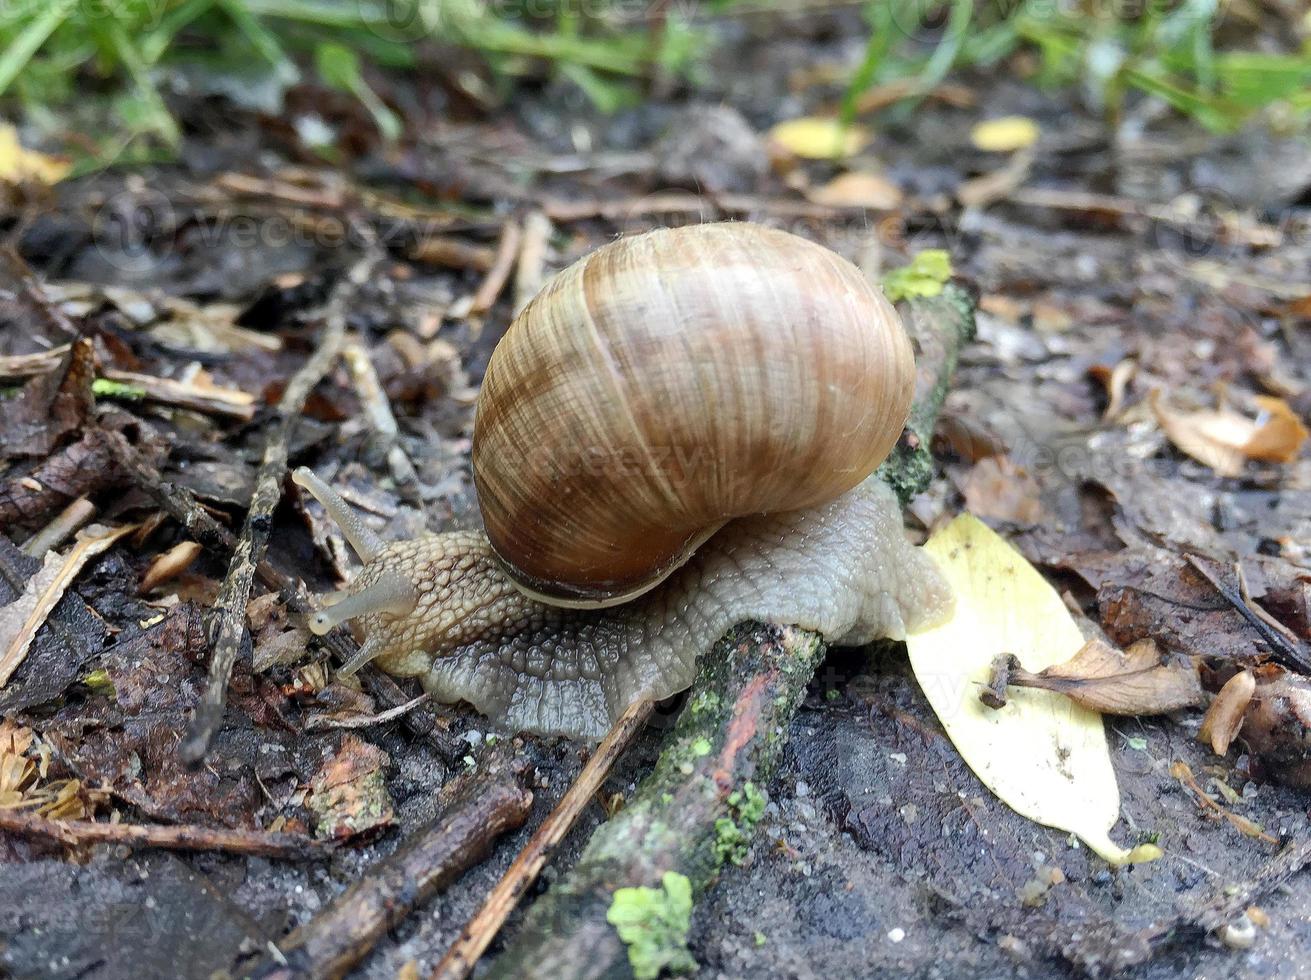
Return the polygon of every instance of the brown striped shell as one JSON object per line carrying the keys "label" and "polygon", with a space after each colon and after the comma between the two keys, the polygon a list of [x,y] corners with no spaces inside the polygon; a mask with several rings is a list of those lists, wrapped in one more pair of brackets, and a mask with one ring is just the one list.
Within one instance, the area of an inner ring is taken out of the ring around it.
{"label": "brown striped shell", "polygon": [[912,349],[893,307],[855,266],[823,247],[788,233],[746,223],[719,223],[650,232],[606,245],[557,274],[516,318],[491,357],[477,405],[472,453],[473,473],[489,541],[517,583],[543,600],[566,605],[610,605],[638,594],[662,580],[724,523],[737,517],[799,509],[836,498],[874,471],[901,435],[915,386]]}

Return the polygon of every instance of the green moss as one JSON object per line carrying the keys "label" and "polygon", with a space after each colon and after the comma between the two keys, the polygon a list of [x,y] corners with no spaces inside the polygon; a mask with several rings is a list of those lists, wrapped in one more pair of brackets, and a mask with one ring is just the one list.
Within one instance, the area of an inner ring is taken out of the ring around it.
{"label": "green moss", "polygon": [[882,286],[889,300],[896,302],[913,297],[933,297],[941,294],[953,271],[950,255],[946,250],[928,249],[915,254],[909,265],[888,271],[882,278]]}
{"label": "green moss", "polygon": [[126,383],[103,378],[96,378],[92,384],[92,394],[97,397],[118,398],[128,400],[138,400],[144,397],[146,393],[143,388]]}
{"label": "green moss", "polygon": [[664,970],[674,973],[694,971],[697,964],[687,949],[687,942],[692,904],[690,880],[685,876],[671,870],[662,875],[662,888],[631,887],[616,889],[606,917],[627,947],[629,962],[637,980],[653,980]]}
{"label": "green moss", "polygon": [[87,674],[81,679],[81,683],[87,687],[93,693],[112,697],[116,696],[116,689],[112,679],[107,671],[103,669],[97,669]]}
{"label": "green moss", "polygon": [[690,699],[685,709],[685,714],[692,717],[698,717],[718,710],[721,704],[721,700],[718,694],[710,690],[705,690]]}
{"label": "green moss", "polygon": [[727,799],[730,816],[717,819],[715,823],[716,835],[714,849],[716,859],[721,863],[728,861],[739,865],[744,861],[756,825],[763,815],[767,801],[765,795],[758,790],[752,782],[746,782],[741,791],[734,791]]}
{"label": "green moss", "polygon": [[703,757],[709,754],[712,749],[712,744],[708,738],[702,737],[696,740],[691,746],[691,750],[694,755],[698,757]]}

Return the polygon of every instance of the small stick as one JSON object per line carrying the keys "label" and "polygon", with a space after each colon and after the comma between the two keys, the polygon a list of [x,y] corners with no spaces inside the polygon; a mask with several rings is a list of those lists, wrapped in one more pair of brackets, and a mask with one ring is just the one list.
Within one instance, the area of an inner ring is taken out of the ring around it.
{"label": "small stick", "polygon": [[518,255],[522,233],[518,223],[511,220],[506,222],[498,243],[494,263],[473,297],[469,310],[469,316],[479,317],[487,313],[498,299],[508,280]]}
{"label": "small stick", "polygon": [[289,437],[312,389],[326,374],[338,356],[345,334],[345,304],[348,298],[370,276],[382,253],[371,247],[338,284],[328,302],[324,317],[324,328],[317,349],[290,381],[281,399],[256,480],[249,510],[214,608],[210,639],[212,652],[206,688],[198,705],[188,733],[180,748],[182,758],[190,765],[200,764],[222,719],[228,682],[246,627],[246,611],[255,572],[267,547],[274,509],[281,498],[286,469]]}
{"label": "small stick", "polygon": [[432,975],[433,980],[464,980],[498,932],[522,896],[535,880],[556,847],[572,827],[586,805],[593,797],[617,760],[651,714],[653,702],[641,698],[629,706],[612,727],[550,815],[546,818],[448,950]]}
{"label": "small stick", "polygon": [[1266,622],[1249,604],[1242,595],[1224,582],[1195,555],[1189,554],[1184,556],[1189,565],[1211,585],[1248,623],[1270,647],[1276,659],[1294,671],[1304,674],[1311,674],[1311,654],[1296,636],[1289,637]]}
{"label": "small stick", "polygon": [[340,977],[363,959],[386,931],[487,854],[497,837],[523,824],[531,808],[533,794],[520,784],[528,763],[520,753],[493,752],[476,771],[465,773],[443,791],[449,801],[433,820],[402,842],[394,853],[375,864],[328,907],[277,944],[278,964],[267,963],[249,974],[261,980]]}
{"label": "small stick", "polygon": [[350,342],[343,350],[343,358],[350,372],[367,418],[383,442],[392,476],[413,503],[421,500],[418,476],[413,464],[399,444],[399,429],[388,399],[369,355],[362,345]]}
{"label": "small stick", "polygon": [[84,497],[79,497],[71,503],[44,528],[31,536],[23,545],[21,550],[32,557],[40,558],[48,551],[63,543],[69,536],[86,523],[96,514],[96,508]]}
{"label": "small stick", "polygon": [[[166,480],[156,467],[122,440],[120,458],[125,468],[143,490],[195,540],[211,551],[232,554],[238,546],[236,537],[208,513],[190,491]],[[278,594],[290,611],[305,621],[316,611],[302,592],[298,584],[266,561],[260,561],[256,570],[261,580]],[[371,693],[394,707],[405,703],[409,698],[391,678],[370,666],[359,674]],[[338,663],[348,663],[359,650],[355,641],[342,627],[338,627],[318,639]],[[444,755],[449,755],[449,747],[436,731],[431,712],[410,711],[404,715],[404,723],[409,730],[418,736],[432,736]]]}
{"label": "small stick", "polygon": [[299,835],[278,832],[239,830],[185,825],[141,825],[84,821],[57,821],[35,814],[0,808],[0,830],[25,837],[43,839],[73,847],[103,843],[186,851],[216,851],[237,854],[296,860],[322,858],[331,852],[335,845]]}
{"label": "small stick", "polygon": [[307,716],[304,727],[306,731],[365,728],[383,724],[401,717],[430,698],[427,692],[406,702],[374,715],[357,715],[345,718],[330,717],[324,713],[312,713]]}
{"label": "small stick", "polygon": [[28,354],[0,356],[0,379],[15,380],[48,373],[57,369],[71,348],[71,344],[63,344],[48,350]]}
{"label": "small stick", "polygon": [[471,244],[454,236],[442,235],[423,235],[408,251],[408,257],[413,261],[450,268],[487,273],[495,264],[495,251],[490,247]]}
{"label": "small stick", "polygon": [[704,218],[713,214],[728,214],[739,215],[760,214],[823,221],[832,221],[866,209],[857,206],[841,207],[814,204],[809,201],[732,193],[717,195],[712,198],[688,192],[666,192],[635,197],[589,200],[546,200],[544,210],[548,217],[558,223],[570,223],[597,218],[614,221],[620,221],[644,217],[684,214]]}
{"label": "small stick", "polygon": [[543,284],[546,254],[553,228],[550,220],[543,211],[532,211],[525,220],[522,240],[514,280],[514,304],[513,312],[516,316],[537,293]]}
{"label": "small stick", "polygon": [[100,371],[100,377],[129,386],[145,400],[199,412],[225,416],[248,422],[254,417],[256,409],[255,396],[241,390],[212,385],[198,385],[177,380],[139,373],[107,368]]}

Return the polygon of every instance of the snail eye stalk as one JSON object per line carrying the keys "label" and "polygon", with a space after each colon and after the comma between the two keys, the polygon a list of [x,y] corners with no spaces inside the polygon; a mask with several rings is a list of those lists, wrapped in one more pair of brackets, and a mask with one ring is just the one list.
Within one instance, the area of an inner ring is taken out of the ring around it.
{"label": "snail eye stalk", "polygon": [[299,467],[292,474],[293,482],[307,490],[325,509],[328,515],[341,531],[352,548],[363,562],[370,562],[382,549],[382,542],[372,530],[365,525],[359,514],[346,503],[341,496],[307,467]]}

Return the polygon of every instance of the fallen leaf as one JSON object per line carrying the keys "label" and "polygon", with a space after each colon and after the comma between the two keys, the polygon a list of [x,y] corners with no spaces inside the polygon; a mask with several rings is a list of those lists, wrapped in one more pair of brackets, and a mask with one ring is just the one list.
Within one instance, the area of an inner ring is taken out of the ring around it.
{"label": "fallen leaf", "polygon": [[1254,675],[1250,671],[1242,670],[1232,676],[1219,691],[1204,716],[1197,735],[1199,740],[1210,744],[1215,753],[1222,756],[1226,754],[1231,743],[1241,729],[1256,686]]}
{"label": "fallen leaf", "polygon": [[893,210],[902,203],[903,196],[899,187],[883,176],[868,172],[848,172],[838,176],[823,186],[809,190],[806,195],[813,203],[835,207],[854,207],[878,210]]}
{"label": "fallen leaf", "polygon": [[888,271],[881,279],[882,288],[890,301],[896,302],[916,296],[929,297],[939,295],[954,272],[949,252],[938,249],[926,249],[916,254],[908,265]]}
{"label": "fallen leaf", "polygon": [[1008,197],[1028,179],[1033,163],[1032,151],[1021,150],[1010,157],[1004,165],[995,170],[961,182],[956,188],[955,196],[964,207],[982,207]]}
{"label": "fallen leaf", "polygon": [[845,126],[835,117],[802,117],[781,122],[770,129],[768,135],[772,141],[794,156],[810,159],[824,159],[845,158],[858,152],[869,140],[869,133],[863,127],[851,125]]}
{"label": "fallen leaf", "polygon": [[1118,417],[1123,412],[1125,396],[1129,384],[1137,373],[1137,361],[1131,357],[1119,360],[1112,368],[1105,365],[1094,365],[1089,368],[1090,375],[1105,387],[1107,395],[1107,404],[1102,416],[1104,421],[1109,421]]}
{"label": "fallen leaf", "polygon": [[64,557],[49,551],[42,567],[28,583],[22,594],[16,600],[0,609],[0,689],[4,686],[22,662],[35,635],[81,569],[91,558],[104,552],[120,538],[136,529],[136,524],[109,529],[96,524],[80,532],[73,548]]}
{"label": "fallen leaf", "polygon": [[951,619],[937,628],[911,636],[908,641],[911,666],[938,718],[964,760],[992,792],[1020,814],[1045,825],[1075,833],[1106,860],[1116,865],[1149,860],[1161,855],[1155,844],[1124,850],[1111,841],[1109,831],[1119,817],[1119,793],[1100,715],[1054,693],[1032,690],[1015,691],[1006,707],[993,711],[978,701],[979,686],[987,684],[995,657],[1012,653],[1024,668],[1035,672],[1069,660],[1085,642],[1059,595],[1023,557],[974,516],[962,515],[931,537],[925,547],[951,585],[957,602]]}
{"label": "fallen leaf", "polygon": [[978,149],[987,152],[1011,152],[1031,146],[1037,141],[1041,131],[1037,123],[1029,117],[1012,115],[980,122],[973,127],[970,134],[971,143]]}
{"label": "fallen leaf", "polygon": [[1187,659],[1163,656],[1153,639],[1144,639],[1122,651],[1095,637],[1088,641],[1069,661],[1034,674],[1020,668],[1011,671],[1009,683],[1013,686],[1041,689],[1063,694],[1087,708],[1107,714],[1136,716],[1160,714],[1201,703],[1205,697],[1195,664]]}
{"label": "fallen leaf", "polygon": [[392,822],[394,815],[391,800],[386,787],[385,768],[390,760],[387,754],[372,744],[349,734],[342,742],[340,750],[326,762],[314,779],[306,803],[316,816],[316,834],[322,838],[345,839]]}
{"label": "fallen leaf", "polygon": [[203,549],[198,543],[190,541],[182,541],[155,559],[142,577],[140,592],[144,594],[150,592],[184,572],[200,555]]}
{"label": "fallen leaf", "polygon": [[1154,390],[1149,396],[1149,403],[1163,432],[1178,449],[1213,469],[1218,475],[1231,477],[1240,476],[1248,459],[1276,463],[1287,463],[1296,458],[1310,433],[1286,402],[1279,398],[1258,395],[1254,399],[1261,412],[1254,420],[1228,407],[1191,411],[1176,409],[1165,404],[1159,390]]}
{"label": "fallen leaf", "polygon": [[985,457],[976,462],[967,475],[961,487],[967,509],[977,516],[1029,526],[1039,523],[1043,516],[1038,484],[1025,468],[1015,465],[1006,455]]}
{"label": "fallen leaf", "polygon": [[64,178],[71,169],[71,162],[62,158],[51,156],[27,149],[21,145],[16,129],[12,125],[0,123],[0,183],[21,184],[33,181],[48,184],[53,184]]}

